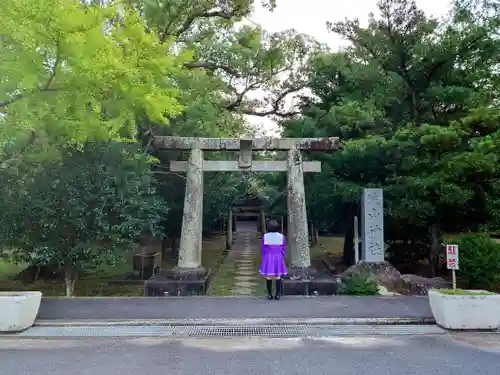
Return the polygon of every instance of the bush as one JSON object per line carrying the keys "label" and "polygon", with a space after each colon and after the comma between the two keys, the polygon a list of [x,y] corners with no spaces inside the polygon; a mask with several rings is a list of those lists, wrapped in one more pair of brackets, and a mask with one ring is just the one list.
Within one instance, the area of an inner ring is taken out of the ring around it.
{"label": "bush", "polygon": [[497,289],[500,278],[500,244],[491,238],[489,234],[477,234],[475,235],[467,235],[458,239],[454,242],[459,246],[459,271],[469,282],[468,288]]}
{"label": "bush", "polygon": [[346,295],[372,296],[379,294],[378,289],[378,285],[375,281],[371,280],[359,275],[354,275],[342,283],[339,289],[339,294]]}
{"label": "bush", "polygon": [[144,234],[157,234],[160,230],[158,223],[162,220],[167,209],[164,201],[156,192],[158,182],[150,172],[153,160],[141,150],[137,144],[127,144],[116,142],[87,143],[80,148],[66,147],[59,149],[58,157],[38,161],[34,158],[43,155],[41,151],[19,156],[18,164],[11,168],[0,169],[0,184],[8,194],[4,194],[0,200],[0,247],[14,249],[11,255],[14,261],[35,266],[46,266],[51,270],[64,270],[68,298],[72,296],[77,278],[103,265],[114,265],[138,247],[138,238]]}
{"label": "bush", "polygon": [[432,289],[442,294],[449,295],[456,295],[460,296],[465,295],[479,295],[477,296],[484,295],[496,295],[496,293],[487,291],[473,291],[461,289]]}

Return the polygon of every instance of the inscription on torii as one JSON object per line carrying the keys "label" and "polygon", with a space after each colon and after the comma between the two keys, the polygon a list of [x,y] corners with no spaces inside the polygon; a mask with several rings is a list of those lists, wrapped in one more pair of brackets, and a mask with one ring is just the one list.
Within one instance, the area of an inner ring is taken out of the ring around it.
{"label": "inscription on torii", "polygon": [[238,167],[241,169],[250,169],[252,166],[252,154],[253,150],[252,146],[253,142],[253,139],[240,139],[240,154],[238,162]]}

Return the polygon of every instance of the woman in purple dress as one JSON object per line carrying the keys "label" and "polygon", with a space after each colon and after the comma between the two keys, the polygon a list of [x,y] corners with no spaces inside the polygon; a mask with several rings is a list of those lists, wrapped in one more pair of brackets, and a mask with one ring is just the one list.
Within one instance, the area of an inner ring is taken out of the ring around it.
{"label": "woman in purple dress", "polygon": [[[274,220],[270,220],[267,225],[267,232],[262,237],[261,243],[262,251],[262,261],[259,273],[266,278],[266,282],[268,295],[268,299],[274,299],[279,300],[282,292],[282,282],[281,277],[287,275],[287,271],[285,262],[286,246],[286,240],[284,235],[280,233],[280,226],[278,222]],[[276,293],[274,298],[272,292],[272,281],[276,280]]]}

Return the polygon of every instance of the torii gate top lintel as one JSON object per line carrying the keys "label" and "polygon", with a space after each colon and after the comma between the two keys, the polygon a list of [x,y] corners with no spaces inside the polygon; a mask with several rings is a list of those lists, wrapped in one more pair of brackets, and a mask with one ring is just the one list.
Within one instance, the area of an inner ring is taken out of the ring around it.
{"label": "torii gate top lintel", "polygon": [[339,148],[340,143],[338,137],[312,138],[214,138],[192,137],[168,136],[156,136],[152,138],[154,147],[158,149],[183,150],[198,148],[202,150],[212,151],[235,151],[251,147],[251,151],[274,151],[295,149],[299,150],[326,151],[335,150]]}

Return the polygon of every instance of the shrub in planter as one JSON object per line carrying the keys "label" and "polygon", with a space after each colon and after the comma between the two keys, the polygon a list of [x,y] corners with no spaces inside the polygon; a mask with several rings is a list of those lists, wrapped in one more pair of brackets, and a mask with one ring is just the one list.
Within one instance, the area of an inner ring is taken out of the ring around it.
{"label": "shrub in planter", "polygon": [[466,235],[454,241],[459,247],[460,265],[459,272],[469,281],[469,288],[493,289],[497,288],[500,282],[500,244],[493,240],[489,234],[485,233],[486,234]]}
{"label": "shrub in planter", "polygon": [[339,288],[339,294],[346,295],[351,295],[368,296],[379,295],[378,288],[378,284],[374,281],[359,275],[354,275],[350,277],[343,281]]}
{"label": "shrub in planter", "polygon": [[437,324],[444,328],[449,329],[461,330],[498,329],[500,326],[500,294],[498,294],[483,290],[463,290],[459,289],[455,290],[445,289],[431,289],[428,294],[430,307]]}

